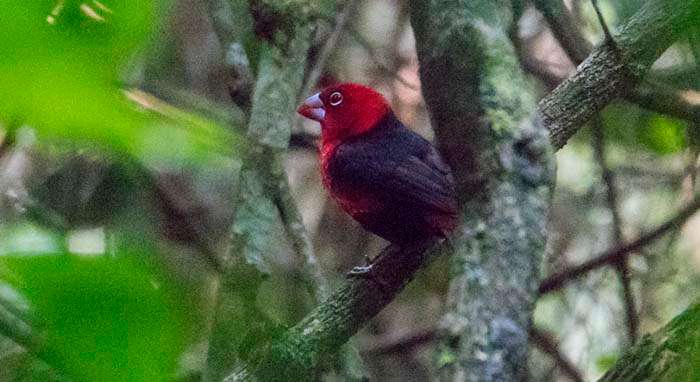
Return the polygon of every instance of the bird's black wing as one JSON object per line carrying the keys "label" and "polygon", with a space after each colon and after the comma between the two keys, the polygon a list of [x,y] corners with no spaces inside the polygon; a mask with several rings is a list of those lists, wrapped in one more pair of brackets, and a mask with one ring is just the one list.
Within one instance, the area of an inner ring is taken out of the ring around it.
{"label": "bird's black wing", "polygon": [[453,215],[457,211],[454,183],[449,167],[444,163],[435,148],[426,140],[404,126],[391,113],[379,126],[368,133],[340,145],[333,155],[328,169],[333,183],[332,187],[351,190],[356,193],[370,195],[380,201],[399,203],[405,207]]}

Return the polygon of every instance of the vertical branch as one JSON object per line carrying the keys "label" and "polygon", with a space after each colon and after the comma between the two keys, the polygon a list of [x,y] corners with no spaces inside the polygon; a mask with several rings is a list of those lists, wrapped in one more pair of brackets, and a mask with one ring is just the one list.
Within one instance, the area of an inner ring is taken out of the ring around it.
{"label": "vertical branch", "polygon": [[525,379],[527,375],[528,330],[537,292],[540,264],[544,253],[545,231],[553,171],[551,150],[542,124],[532,114],[535,110],[534,93],[519,66],[509,35],[512,16],[509,2],[428,0],[411,2],[411,21],[415,32],[422,86],[440,149],[454,171],[464,217],[463,228],[456,241],[446,313],[442,321],[436,364],[441,379],[473,381],[508,381]]}
{"label": "vertical branch", "polygon": [[[233,4],[239,8],[244,5],[250,9],[258,39],[257,75],[252,96],[247,136],[257,145],[245,156],[240,175],[238,193],[229,249],[222,262],[224,269],[221,282],[203,381],[219,381],[230,371],[243,367],[245,359],[264,348],[269,340],[276,324],[269,321],[256,305],[255,298],[260,284],[269,272],[266,255],[275,251],[275,228],[284,217],[289,222],[300,220],[296,211],[290,208],[291,198],[288,193],[283,165],[293,122],[296,103],[302,84],[315,16],[313,2],[278,2],[261,0],[246,2],[238,1]],[[303,236],[293,236],[296,248],[309,248]],[[256,339],[255,349],[249,349],[244,346],[249,335]],[[298,234],[304,227],[296,225],[290,233]],[[310,289],[316,291],[315,281],[311,281]],[[308,258],[307,263],[313,264],[313,258]]]}
{"label": "vertical branch", "polygon": [[562,0],[533,0],[535,6],[542,14],[545,18],[553,34],[560,43],[570,60],[576,65],[582,62],[588,55],[592,47],[579,31],[577,23],[564,4]]}
{"label": "vertical branch", "polygon": [[286,230],[291,239],[292,245],[295,251],[304,263],[304,273],[308,276],[305,280],[307,285],[307,289],[316,302],[328,295],[329,287],[318,263],[310,236],[305,228],[301,213],[292,197],[287,177],[283,175],[279,181],[279,193],[276,200],[277,207],[279,211]]}
{"label": "vertical branch", "polygon": [[312,89],[318,82],[325,68],[325,65],[333,52],[336,49],[341,37],[345,32],[348,25],[351,19],[351,15],[356,11],[359,4],[359,0],[347,0],[342,8],[336,15],[334,23],[334,29],[327,38],[311,70],[308,75],[300,95],[304,96],[310,93]]}
{"label": "vertical branch", "polygon": [[[622,230],[622,223],[618,205],[617,191],[613,172],[606,163],[604,129],[602,118],[598,115],[594,117],[592,125],[593,135],[593,143],[596,161],[601,169],[601,176],[606,188],[606,202],[612,218],[613,246],[621,246],[624,242]],[[638,320],[631,283],[630,271],[628,264],[627,257],[621,257],[614,265],[622,286],[622,298],[625,312],[627,327],[628,340],[631,345],[636,342],[638,329]]]}

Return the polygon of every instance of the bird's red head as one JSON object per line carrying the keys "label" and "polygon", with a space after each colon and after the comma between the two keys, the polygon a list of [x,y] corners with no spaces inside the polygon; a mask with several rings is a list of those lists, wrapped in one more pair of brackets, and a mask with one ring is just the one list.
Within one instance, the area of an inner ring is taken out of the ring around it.
{"label": "bird's red head", "polygon": [[338,142],[363,133],[375,127],[378,123],[390,110],[388,103],[380,93],[366,86],[353,83],[344,83],[337,85],[333,85],[310,97],[298,108],[297,112],[307,118],[320,122],[322,130],[322,139],[324,143]]}

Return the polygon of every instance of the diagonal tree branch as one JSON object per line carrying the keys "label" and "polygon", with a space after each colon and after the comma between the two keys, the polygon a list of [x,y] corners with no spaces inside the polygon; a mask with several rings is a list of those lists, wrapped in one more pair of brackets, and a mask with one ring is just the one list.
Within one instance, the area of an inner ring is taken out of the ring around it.
{"label": "diagonal tree branch", "polygon": [[584,380],[582,374],[570,360],[559,350],[559,346],[553,336],[545,331],[532,326],[530,330],[529,335],[531,341],[541,350],[553,358],[556,364],[567,377],[575,382],[583,382]]}
{"label": "diagonal tree branch", "polygon": [[372,278],[354,278],[335,291],[321,304],[299,323],[285,333],[283,337],[273,342],[264,354],[248,362],[245,367],[237,370],[224,380],[228,382],[253,380],[276,381],[305,380],[311,379],[321,362],[329,358],[333,353],[395,297],[401,291],[418,269],[424,265],[428,258],[432,257],[446,249],[446,244],[444,243],[426,252],[426,246],[382,256],[374,263]]}
{"label": "diagonal tree branch", "polygon": [[592,270],[608,265],[614,265],[621,258],[627,257],[639,250],[652,243],[670,231],[679,227],[700,209],[700,198],[696,198],[677,214],[653,230],[641,236],[633,241],[607,251],[579,265],[556,273],[544,279],[540,285],[539,292],[542,294],[548,293],[561,288],[567,283],[580,277]]}
{"label": "diagonal tree branch", "polygon": [[[700,120],[700,104],[692,103],[685,99],[679,91],[653,81],[646,80],[629,92],[621,95],[627,100],[649,110],[694,122]],[[584,61],[593,48],[580,32],[576,21],[564,4],[562,0],[535,0],[534,5],[544,16],[552,32],[571,61],[577,66]],[[554,88],[561,83],[564,79],[546,70],[544,63],[538,62],[528,54],[524,54],[523,64],[528,70],[541,79],[550,87]]]}
{"label": "diagonal tree branch", "polygon": [[659,84],[652,81],[645,81],[632,92],[626,96],[626,99],[648,110],[668,115],[677,118],[686,120],[696,124],[700,121],[700,103],[692,102],[683,96],[682,92],[678,90],[665,85]]}
{"label": "diagonal tree branch", "polygon": [[617,44],[604,44],[595,49],[578,68],[577,72],[540,101],[538,108],[542,114],[545,126],[549,129],[553,145],[557,149],[563,146],[583,124],[615,98],[623,95],[639,83],[657,58],[674,42],[686,32],[690,26],[698,23],[700,11],[700,2],[696,0],[650,0],[626,23],[622,25],[619,32],[612,36]]}

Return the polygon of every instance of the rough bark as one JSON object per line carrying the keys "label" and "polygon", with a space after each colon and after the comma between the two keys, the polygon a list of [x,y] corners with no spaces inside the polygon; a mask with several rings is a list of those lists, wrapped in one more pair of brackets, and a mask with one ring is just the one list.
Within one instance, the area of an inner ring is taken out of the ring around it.
{"label": "rough bark", "polygon": [[700,380],[700,305],[693,305],[654,334],[644,336],[636,345],[627,351],[605,375],[598,382],[641,382],[645,381],[666,382],[688,382]]}
{"label": "rough bark", "polygon": [[544,253],[545,231],[553,175],[552,155],[546,133],[537,116],[531,115],[536,109],[534,93],[521,70],[508,34],[512,19],[510,1],[461,1],[433,0],[412,2],[411,19],[415,31],[424,95],[430,111],[439,146],[456,173],[464,218],[453,260],[447,311],[441,326],[441,340],[436,359],[440,379],[460,381],[508,381],[525,379],[527,375],[528,328],[537,293],[540,264]]}

